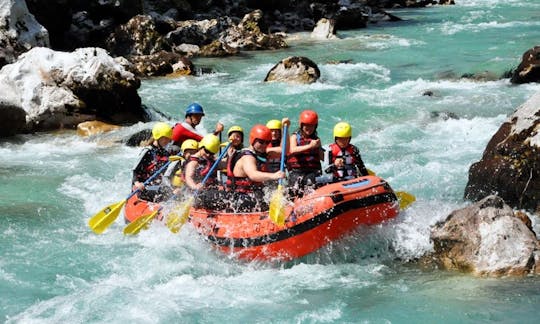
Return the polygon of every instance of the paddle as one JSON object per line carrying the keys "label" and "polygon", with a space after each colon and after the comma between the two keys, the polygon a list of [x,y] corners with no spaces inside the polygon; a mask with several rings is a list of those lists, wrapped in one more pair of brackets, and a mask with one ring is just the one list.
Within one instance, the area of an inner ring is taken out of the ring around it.
{"label": "paddle", "polygon": [[[284,200],[283,187],[283,179],[279,179],[277,189],[271,198],[269,208],[269,216],[272,221],[276,224],[282,226],[285,222],[285,213],[283,204]],[[286,146],[286,139],[287,129],[288,125],[284,125],[282,135],[282,148],[280,166],[280,171],[283,172],[284,170]]]}
{"label": "paddle", "polygon": [[141,229],[145,228],[148,223],[155,218],[155,217],[159,212],[161,209],[160,207],[159,209],[147,215],[143,215],[139,217],[135,220],[129,224],[123,229],[123,233],[126,235],[135,235],[139,233]]}
{"label": "paddle", "polygon": [[[400,211],[405,209],[416,200],[416,198],[413,194],[403,191],[397,191],[395,193],[398,199],[400,207]],[[374,171],[368,169],[368,174],[371,175],[376,175]]]}
{"label": "paddle", "polygon": [[[191,197],[170,213],[169,214],[166,222],[168,227],[173,233],[177,233],[185,222],[186,222],[189,216],[189,212],[195,198],[198,194],[199,190],[196,190]],[[223,157],[227,152],[232,143],[230,141],[220,154],[214,163],[209,171],[203,179],[201,183],[202,184],[201,189],[204,185],[216,168]]]}
{"label": "paddle", "polygon": [[[103,233],[117,218],[122,208],[129,199],[141,190],[138,189],[134,191],[122,201],[117,203],[112,204],[104,208],[92,217],[90,219],[88,223],[89,227],[94,233],[99,234]],[[166,169],[171,162],[171,158],[166,164],[165,164],[146,180],[143,184],[145,186],[153,180]]]}

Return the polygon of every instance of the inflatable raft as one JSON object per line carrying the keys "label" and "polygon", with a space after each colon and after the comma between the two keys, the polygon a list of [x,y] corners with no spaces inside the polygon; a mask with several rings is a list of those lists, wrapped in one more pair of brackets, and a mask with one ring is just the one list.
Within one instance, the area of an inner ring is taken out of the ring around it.
{"label": "inflatable raft", "polygon": [[[189,220],[199,234],[224,253],[231,253],[240,259],[253,260],[290,260],[302,257],[356,230],[359,226],[377,224],[397,216],[399,212],[399,203],[395,194],[387,182],[376,176],[365,176],[342,182],[328,184],[301,198],[297,199],[285,208],[286,220],[284,226],[278,226],[269,219],[268,212],[233,213],[191,208]],[[144,214],[148,214],[157,209],[159,205],[132,198],[127,202],[125,212],[127,221],[131,221]]]}

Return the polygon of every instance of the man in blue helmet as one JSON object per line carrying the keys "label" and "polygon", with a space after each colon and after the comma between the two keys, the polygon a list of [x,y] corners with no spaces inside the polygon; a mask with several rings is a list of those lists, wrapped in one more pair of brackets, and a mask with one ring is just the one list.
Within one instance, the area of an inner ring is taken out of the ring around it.
{"label": "man in blue helmet", "polygon": [[[174,127],[172,136],[173,144],[180,147],[185,140],[189,139],[193,139],[199,142],[203,137],[195,128],[201,121],[202,117],[205,116],[203,109],[201,105],[197,103],[192,103],[186,108],[185,115],[185,119],[182,123],[177,123]],[[216,136],[223,131],[224,127],[220,122],[218,122],[215,129],[214,134]]]}

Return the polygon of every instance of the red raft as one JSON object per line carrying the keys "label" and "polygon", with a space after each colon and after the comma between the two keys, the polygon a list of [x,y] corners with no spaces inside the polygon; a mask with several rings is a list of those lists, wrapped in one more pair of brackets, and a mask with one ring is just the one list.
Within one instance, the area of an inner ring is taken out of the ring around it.
{"label": "red raft", "polygon": [[[238,213],[228,213],[194,208],[190,209],[190,221],[196,230],[217,248],[225,253],[232,253],[240,259],[253,260],[290,260],[302,257],[356,230],[359,226],[378,224],[399,214],[399,203],[395,194],[387,182],[376,176],[365,176],[346,181],[324,185],[310,194],[296,200],[285,209],[286,221],[284,226],[278,226],[269,219],[268,212]],[[143,214],[147,214],[160,206],[132,198],[127,202],[125,211],[127,220],[131,221]]]}

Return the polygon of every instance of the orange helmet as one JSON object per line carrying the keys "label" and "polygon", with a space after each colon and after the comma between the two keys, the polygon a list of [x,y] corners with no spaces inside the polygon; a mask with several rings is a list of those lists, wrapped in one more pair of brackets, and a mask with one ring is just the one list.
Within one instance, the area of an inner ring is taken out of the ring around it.
{"label": "orange helmet", "polygon": [[252,146],[255,140],[259,139],[265,141],[271,141],[272,137],[270,129],[264,125],[260,124],[254,125],[250,132],[250,137],[249,142]]}
{"label": "orange helmet", "polygon": [[316,112],[312,110],[305,110],[301,112],[300,117],[300,124],[317,125],[318,123],[318,116]]}

